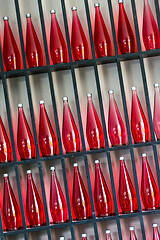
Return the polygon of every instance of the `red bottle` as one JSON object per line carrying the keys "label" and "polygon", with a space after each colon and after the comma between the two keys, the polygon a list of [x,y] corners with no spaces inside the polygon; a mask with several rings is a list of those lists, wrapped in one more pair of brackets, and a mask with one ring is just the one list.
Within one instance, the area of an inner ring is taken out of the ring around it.
{"label": "red bottle", "polygon": [[155,48],[160,48],[160,37],[158,27],[156,22],[153,16],[151,9],[149,5],[148,0],[144,0],[144,5],[143,22],[143,31],[142,29],[143,40],[146,50],[157,49]]}
{"label": "red bottle", "polygon": [[74,175],[73,188],[73,192],[72,199],[73,209],[75,216],[77,220],[87,219],[91,217],[92,216],[91,209],[90,200],[85,188],[84,184],[81,177],[78,166],[78,163],[74,163],[73,165],[74,169]]}
{"label": "red bottle", "polygon": [[4,186],[3,203],[3,217],[6,228],[6,230],[18,230],[21,226],[21,216],[20,209],[18,205],[12,189],[10,183],[9,179],[8,174],[4,174]]}
{"label": "red bottle", "polygon": [[26,42],[26,54],[27,60],[29,67],[35,67],[42,66],[43,64],[43,58],[42,49],[39,41],[35,31],[34,27],[32,23],[31,16],[31,14],[26,14],[27,21],[27,25]]}
{"label": "red bottle", "polygon": [[159,112],[160,106],[160,99],[159,84],[157,83],[155,84],[154,85],[155,90],[154,103],[154,115],[153,120],[155,132],[158,140],[160,139],[160,116]]}
{"label": "red bottle", "polygon": [[129,21],[126,12],[124,8],[123,1],[124,0],[118,0],[119,4],[119,12],[118,29],[118,42],[121,55],[122,54],[134,52],[136,51],[136,43],[134,35]]}
{"label": "red bottle", "polygon": [[67,212],[68,214],[66,201],[65,199],[59,183],[56,174],[55,168],[54,166],[50,168],[51,170],[51,180],[50,197],[50,210],[52,217],[54,223],[59,223],[66,222],[67,220]]}
{"label": "red bottle", "polygon": [[17,141],[18,149],[21,159],[30,159],[35,158],[35,147],[34,140],[31,133],[29,126],[25,117],[23,109],[23,105],[22,104],[18,104],[18,126]]}
{"label": "red bottle", "polygon": [[42,226],[44,223],[44,209],[40,198],[34,182],[32,176],[31,170],[27,170],[27,194],[26,205],[26,209],[28,221],[30,225],[30,226],[34,227],[38,226]]}
{"label": "red bottle", "polygon": [[121,207],[123,213],[133,212],[137,211],[138,206],[137,205],[137,201],[136,194],[135,190],[133,186],[130,178],[125,164],[124,157],[120,157],[120,169],[119,186],[119,199]]}
{"label": "red bottle", "polygon": [[146,119],[142,108],[138,97],[137,94],[136,87],[132,87],[132,104],[131,121],[131,127],[132,133],[135,143],[144,142],[148,141],[148,137],[149,133],[147,121]]}
{"label": "red bottle", "polygon": [[111,54],[111,42],[110,37],[109,35],[100,10],[100,5],[101,4],[97,3],[95,5],[94,3],[95,9],[95,22],[94,35],[94,39],[95,49],[98,59],[99,57],[110,56]]}
{"label": "red bottle", "polygon": [[63,100],[63,123],[62,132],[63,142],[65,149],[67,153],[71,152],[75,152],[80,150],[80,143],[79,134],[75,123],[70,109],[69,106],[68,102],[68,98],[66,97],[64,97]]}
{"label": "red bottle", "polygon": [[87,235],[88,234],[84,233],[80,236],[82,236],[82,240],[87,240]]}
{"label": "red bottle", "polygon": [[82,27],[79,19],[77,13],[77,7],[72,7],[73,16],[72,23],[72,29],[71,42],[72,50],[74,61],[82,60],[84,59],[88,59],[88,45],[87,40]]}
{"label": "red bottle", "polygon": [[108,228],[106,231],[106,240],[112,240],[111,236],[111,232]]}
{"label": "red bottle", "polygon": [[40,103],[40,115],[39,132],[39,142],[41,151],[43,156],[50,156],[55,155],[56,151],[56,140],[51,124],[45,108],[45,105],[43,100],[41,100]]}
{"label": "red bottle", "polygon": [[11,160],[11,148],[9,140],[7,135],[6,132],[4,125],[2,121],[1,116],[0,117],[0,163],[6,162],[10,162]]}
{"label": "red bottle", "polygon": [[112,212],[112,203],[110,194],[105,180],[102,173],[100,165],[100,161],[99,160],[95,160],[95,181],[94,194],[94,198],[95,206],[98,216],[101,217],[110,215]]}
{"label": "red bottle", "polygon": [[109,93],[109,111],[108,126],[109,136],[111,143],[113,146],[120,145],[124,145],[126,142],[126,134],[124,125],[120,114],[114,97],[114,92],[115,91],[111,90],[107,93]]}
{"label": "red bottle", "polygon": [[137,240],[135,232],[135,228],[131,226],[130,228],[129,226],[130,236],[130,240]]}
{"label": "red bottle", "polygon": [[144,153],[142,155],[142,163],[143,161],[142,170],[142,175],[141,188],[141,192],[142,200],[146,211],[147,210],[158,209],[159,203],[159,192],[157,187],[153,176],[147,160],[147,155],[148,154]]}
{"label": "red bottle", "polygon": [[9,19],[6,15],[3,19],[4,21],[4,33],[3,50],[3,58],[5,66],[7,71],[20,69],[21,62],[20,58],[20,54],[15,40],[9,24]]}
{"label": "red bottle", "polygon": [[158,225],[156,224],[151,225],[153,226],[153,240],[160,240],[160,235],[158,229]]}
{"label": "red bottle", "polygon": [[99,149],[104,147],[104,136],[102,126],[100,122],[96,111],[92,100],[92,94],[90,93],[91,94],[87,94],[88,105],[87,112],[87,122],[86,131],[87,139],[91,150],[92,149]]}

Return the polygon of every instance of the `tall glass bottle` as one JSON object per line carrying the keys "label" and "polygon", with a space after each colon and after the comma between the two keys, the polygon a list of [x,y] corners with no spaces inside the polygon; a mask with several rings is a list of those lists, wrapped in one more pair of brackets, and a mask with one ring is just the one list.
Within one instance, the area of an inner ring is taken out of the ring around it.
{"label": "tall glass bottle", "polygon": [[88,45],[86,37],[84,32],[77,14],[77,7],[71,7],[73,15],[72,22],[72,29],[71,40],[72,52],[74,60],[75,61],[86,59],[88,59]]}
{"label": "tall glass bottle", "polygon": [[135,232],[135,227],[131,226],[130,228],[129,226],[130,236],[130,240],[137,240]]}
{"label": "tall glass bottle", "polygon": [[44,223],[44,208],[40,198],[34,182],[32,175],[31,170],[27,170],[27,192],[26,205],[26,209],[28,221],[30,225],[31,226],[35,227],[38,226],[42,226]]}
{"label": "tall glass bottle", "polygon": [[10,144],[5,128],[1,118],[1,115],[0,118],[0,163],[8,162],[11,161],[11,148]]}
{"label": "tall glass bottle", "polygon": [[74,169],[74,173],[73,188],[73,192],[72,199],[73,209],[75,216],[77,220],[86,219],[90,218],[92,215],[91,210],[91,206],[89,197],[87,193],[83,182],[79,171],[78,164],[79,163],[74,163],[73,165]]}
{"label": "tall glass bottle", "polygon": [[136,87],[132,87],[132,104],[131,121],[131,127],[132,133],[135,143],[144,142],[148,141],[149,131],[147,121],[145,116],[141,105],[139,99],[137,95]]}
{"label": "tall glass bottle", "polygon": [[155,182],[154,178],[147,160],[147,155],[148,154],[144,153],[142,155],[142,174],[141,189],[141,193],[142,199],[145,209],[146,210],[157,209],[159,205],[159,192]]}
{"label": "tall glass bottle", "polygon": [[160,106],[160,97],[159,84],[157,83],[155,84],[154,85],[155,90],[154,103],[154,114],[153,119],[154,127],[157,139],[159,140],[160,138],[160,116],[159,112]]}
{"label": "tall glass bottle", "polygon": [[92,94],[90,93],[91,94],[87,94],[87,100],[88,104],[87,111],[87,119],[86,132],[88,143],[90,147],[90,149],[99,149],[104,147],[104,135],[101,123],[100,122],[95,108],[92,99]]}
{"label": "tall glass bottle", "polygon": [[121,207],[123,213],[134,212],[138,210],[137,202],[136,193],[130,178],[125,164],[124,157],[120,157],[120,169],[119,186],[119,199]]}
{"label": "tall glass bottle", "polygon": [[153,240],[160,240],[160,235],[158,229],[158,224],[154,223],[153,225],[152,223],[153,229]]}
{"label": "tall glass bottle", "polygon": [[108,228],[105,233],[106,233],[106,240],[112,240],[111,236],[111,232]]}
{"label": "tall glass bottle", "polygon": [[11,29],[9,23],[9,19],[6,15],[3,19],[4,21],[4,33],[3,50],[3,58],[5,66],[7,71],[20,69],[21,62],[20,55],[17,45],[15,40]]}
{"label": "tall glass bottle", "polygon": [[63,97],[63,121],[62,132],[63,142],[65,149],[67,153],[71,152],[75,152],[80,150],[80,140],[78,131],[74,120],[68,103],[68,97]]}
{"label": "tall glass bottle", "polygon": [[45,108],[45,105],[43,100],[41,100],[40,103],[40,114],[39,131],[39,142],[41,151],[43,156],[50,156],[55,155],[56,151],[56,140],[51,124]]}
{"label": "tall glass bottle", "polygon": [[110,215],[112,212],[112,203],[110,194],[105,180],[103,174],[101,170],[100,163],[100,161],[99,160],[95,160],[95,181],[94,194],[94,198],[95,206],[97,213],[99,217],[106,216]]}
{"label": "tall glass bottle", "polygon": [[109,136],[111,143],[113,146],[120,145],[124,145],[126,142],[126,133],[124,125],[118,108],[114,97],[114,91],[112,90],[110,90],[108,91],[109,95],[109,111],[108,126]]}
{"label": "tall glass bottle", "polygon": [[132,30],[129,20],[126,13],[125,8],[124,10],[123,0],[118,0],[119,4],[119,12],[118,29],[118,43],[121,55],[122,54],[134,52],[136,51],[136,42],[135,37]]}
{"label": "tall glass bottle", "polygon": [[144,6],[143,21],[143,25],[142,32],[143,40],[146,50],[157,49],[155,48],[160,48],[160,37],[158,27],[156,22],[153,16],[151,9],[149,5],[148,0],[144,0]]}
{"label": "tall glass bottle", "polygon": [[26,42],[26,54],[27,60],[29,67],[35,67],[42,66],[43,64],[43,55],[41,46],[36,33],[34,27],[32,23],[31,16],[31,14],[26,14],[27,22]]}
{"label": "tall glass bottle", "polygon": [[53,63],[54,64],[63,63],[67,62],[67,47],[64,39],[60,28],[56,17],[56,11],[54,10],[52,10],[50,11],[51,15],[51,25],[50,42],[50,50],[51,56]]}
{"label": "tall glass bottle", "polygon": [[23,106],[22,104],[18,104],[18,125],[17,142],[18,149],[21,159],[30,159],[35,158],[35,145],[34,140],[32,135],[23,110]]}
{"label": "tall glass bottle", "polygon": [[15,197],[11,186],[10,183],[9,178],[7,173],[3,175],[4,177],[4,184],[3,201],[3,217],[6,229],[7,230],[18,230],[21,226],[22,222],[21,221],[21,216],[20,209],[18,205]]}
{"label": "tall glass bottle", "polygon": [[88,234],[84,233],[80,236],[82,236],[82,240],[87,240],[87,235]]}
{"label": "tall glass bottle", "polygon": [[95,5],[94,3],[95,9],[95,20],[94,37],[94,41],[95,49],[98,59],[99,57],[110,56],[111,54],[111,42],[110,37],[109,35],[105,24],[99,7],[101,6],[99,5],[101,4],[97,3]]}

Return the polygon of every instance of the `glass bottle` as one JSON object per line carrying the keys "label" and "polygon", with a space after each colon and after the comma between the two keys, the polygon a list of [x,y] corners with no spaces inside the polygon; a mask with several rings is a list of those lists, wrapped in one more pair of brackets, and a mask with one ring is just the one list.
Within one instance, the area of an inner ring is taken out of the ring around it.
{"label": "glass bottle", "polygon": [[135,143],[145,142],[148,141],[149,130],[148,127],[147,121],[145,116],[141,105],[139,99],[137,95],[137,92],[136,87],[132,87],[132,104],[131,121],[131,127],[132,133]]}
{"label": "glass bottle", "polygon": [[100,10],[100,5],[101,4],[98,3],[94,4],[95,10],[95,21],[94,36],[94,40],[95,50],[98,58],[106,56],[110,56],[111,54],[111,42],[110,37],[109,35],[105,24]]}
{"label": "glass bottle", "polygon": [[154,223],[153,225],[152,223],[153,229],[153,240],[160,240],[160,235],[158,229],[158,224]]}
{"label": "glass bottle", "polygon": [[26,210],[28,221],[30,225],[30,226],[34,227],[38,226],[42,226],[44,223],[44,208],[40,198],[34,182],[32,175],[31,170],[27,170],[27,191],[26,206]]}
{"label": "glass bottle", "polygon": [[90,93],[91,94],[87,94],[87,100],[88,104],[87,111],[87,119],[86,132],[88,143],[90,147],[90,149],[99,149],[104,147],[104,135],[101,123],[100,122],[95,108],[92,99],[92,94]]}
{"label": "glass bottle", "polygon": [[135,227],[131,226],[130,228],[129,226],[130,236],[130,240],[137,240],[135,232]]}
{"label": "glass bottle", "polygon": [[9,178],[7,173],[3,175],[4,177],[4,186],[3,203],[3,217],[6,229],[7,230],[17,230],[21,227],[22,223],[21,220],[21,216],[20,209],[18,205],[15,197],[11,186],[10,183]]}
{"label": "glass bottle", "polygon": [[112,240],[111,236],[111,232],[108,228],[105,233],[106,233],[106,240]]}
{"label": "glass bottle", "polygon": [[73,15],[72,22],[72,29],[71,40],[72,52],[74,60],[75,61],[86,59],[88,59],[88,45],[86,37],[84,32],[77,14],[77,7],[71,7]]}
{"label": "glass bottle", "polygon": [[28,64],[30,68],[33,67],[43,66],[43,55],[41,46],[36,33],[34,27],[32,23],[31,16],[31,14],[26,14],[27,22],[26,42],[26,56]]}
{"label": "glass bottle", "polygon": [[146,211],[147,210],[158,209],[159,203],[159,191],[156,185],[154,178],[147,160],[147,155],[148,154],[144,153],[142,155],[142,173],[141,188],[141,192],[142,200]]}
{"label": "glass bottle", "polygon": [[138,208],[137,203],[136,193],[132,183],[129,175],[125,164],[124,157],[120,157],[120,169],[119,186],[119,199],[121,207],[123,213],[134,212],[136,212]]}
{"label": "glass bottle", "polygon": [[53,166],[49,169],[51,169],[51,180],[50,197],[50,210],[52,217],[54,223],[59,223],[66,222],[67,220],[67,214],[68,214],[66,201],[65,199],[62,191],[58,180],[56,174],[55,167]]}
{"label": "glass bottle", "polygon": [[79,171],[78,164],[79,163],[74,163],[73,165],[74,169],[74,173],[73,188],[72,202],[73,208],[74,213],[77,220],[87,219],[91,217],[92,215],[91,210],[91,206],[89,197],[87,193],[83,182]]}
{"label": "glass bottle", "polygon": [[142,32],[143,40],[146,50],[157,49],[155,48],[160,48],[160,37],[158,27],[151,10],[150,6],[148,2],[148,0],[144,0],[144,8],[143,19],[143,23]]}
{"label": "glass bottle", "polygon": [[1,118],[1,115],[0,118],[0,163],[9,162],[11,161],[11,148],[10,144],[5,128]]}
{"label": "glass bottle", "polygon": [[119,11],[118,28],[118,43],[121,55],[122,54],[129,53],[137,51],[136,50],[136,41],[128,18],[123,4],[123,0],[118,0],[119,6]]}
{"label": "glass bottle", "polygon": [[87,240],[87,235],[88,234],[84,233],[80,236],[82,236],[82,240]]}
{"label": "glass bottle", "polygon": [[4,33],[3,50],[3,58],[5,67],[7,71],[13,70],[17,70],[20,69],[21,62],[20,55],[17,45],[15,40],[11,29],[9,23],[9,19],[6,15],[4,18],[3,16],[4,24]]}
{"label": "glass bottle", "polygon": [[43,100],[41,100],[40,103],[40,114],[39,131],[39,142],[41,151],[43,156],[50,156],[55,155],[56,151],[56,140],[51,124],[45,108],[45,105]]}
{"label": "glass bottle", "polygon": [[50,11],[51,15],[51,25],[50,42],[50,50],[51,56],[53,63],[54,64],[63,63],[67,62],[67,47],[63,36],[56,17],[56,11],[54,10],[52,10]]}
{"label": "glass bottle", "polygon": [[23,110],[23,106],[22,104],[18,104],[18,125],[17,142],[18,149],[21,159],[30,159],[35,158],[35,145],[34,140],[32,135],[28,124]]}
{"label": "glass bottle", "polygon": [[74,120],[68,103],[68,97],[63,97],[63,121],[62,132],[63,142],[65,149],[67,153],[79,151],[80,149],[80,140],[78,131]]}
{"label": "glass bottle", "polygon": [[100,217],[107,216],[111,214],[112,212],[112,203],[110,194],[105,180],[103,174],[101,170],[100,163],[100,161],[99,160],[95,160],[95,182],[94,193],[94,197],[95,207],[99,218]]}
{"label": "glass bottle", "polygon": [[109,95],[109,110],[108,127],[109,137],[112,145],[114,146],[118,145],[122,145],[126,144],[126,133],[124,125],[118,108],[114,97],[114,91],[112,90],[110,90],[108,91]]}
{"label": "glass bottle", "polygon": [[155,84],[154,85],[155,90],[154,103],[154,114],[153,119],[154,127],[157,139],[159,140],[160,138],[160,116],[159,112],[160,106],[160,99],[159,84],[157,83]]}

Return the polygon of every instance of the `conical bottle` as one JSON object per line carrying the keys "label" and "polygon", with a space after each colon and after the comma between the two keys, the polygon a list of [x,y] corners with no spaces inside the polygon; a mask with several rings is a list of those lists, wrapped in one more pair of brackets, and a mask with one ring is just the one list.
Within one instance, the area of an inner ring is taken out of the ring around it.
{"label": "conical bottle", "polygon": [[106,231],[106,240],[112,240],[111,236],[111,232],[108,228]]}
{"label": "conical bottle", "polygon": [[160,37],[158,27],[156,22],[153,16],[150,6],[148,2],[148,0],[144,0],[144,6],[143,21],[143,25],[142,32],[143,40],[146,50],[157,49],[155,48],[160,48]]}
{"label": "conical bottle", "polygon": [[3,19],[4,21],[4,33],[3,50],[3,56],[4,64],[6,68],[7,71],[20,69],[21,62],[20,55],[17,45],[10,27],[9,23],[9,19],[6,15]]}
{"label": "conical bottle", "polygon": [[137,240],[135,232],[135,229],[132,225],[130,228],[129,226],[130,236],[130,240]]}
{"label": "conical bottle", "polygon": [[50,210],[52,217],[54,223],[59,223],[66,222],[67,220],[67,206],[66,201],[65,199],[59,183],[56,175],[55,166],[51,167],[51,180],[50,197]]}
{"label": "conical bottle", "polygon": [[148,154],[144,153],[142,155],[142,172],[141,189],[141,194],[143,203],[146,210],[157,209],[159,205],[159,192],[157,187],[152,173],[147,160],[147,155]]}
{"label": "conical bottle", "polygon": [[73,18],[72,19],[72,31],[71,40],[72,52],[74,60],[75,61],[86,59],[88,59],[88,45],[87,40],[82,27],[79,19],[77,13],[77,7],[72,7]]}
{"label": "conical bottle", "polygon": [[124,157],[120,157],[120,169],[119,186],[119,199],[121,207],[123,213],[133,212],[137,211],[138,208],[137,203],[136,193],[130,178],[125,164]]}
{"label": "conical bottle", "polygon": [[99,149],[104,147],[104,135],[102,126],[100,122],[95,108],[92,99],[92,94],[90,93],[91,94],[87,94],[88,107],[87,108],[87,119],[86,132],[88,143],[90,147],[90,149]]}
{"label": "conical bottle", "polygon": [[155,90],[154,103],[154,114],[153,119],[154,127],[157,139],[159,140],[160,138],[160,116],[159,112],[160,106],[160,97],[159,84],[157,83],[155,84],[154,85]]}
{"label": "conical bottle", "polygon": [[42,226],[44,223],[44,208],[40,198],[34,182],[33,179],[32,175],[31,170],[27,170],[27,193],[26,206],[26,210],[28,221],[30,225],[30,226],[34,227],[38,226]]}
{"label": "conical bottle", "polygon": [[29,67],[35,67],[42,66],[43,64],[43,58],[42,49],[36,33],[34,27],[32,23],[31,16],[31,14],[26,14],[27,22],[26,42],[26,54],[27,60]]}
{"label": "conical bottle", "polygon": [[154,223],[153,225],[152,223],[153,229],[153,240],[160,240],[160,235],[158,229],[158,224]]}
{"label": "conical bottle", "polygon": [[56,11],[54,10],[52,10],[50,11],[51,15],[51,25],[50,42],[50,50],[51,56],[53,63],[54,64],[63,63],[67,62],[67,47],[64,39],[60,28],[56,17]]}
{"label": "conical bottle", "polygon": [[35,145],[34,140],[32,135],[23,110],[23,106],[22,104],[18,104],[18,126],[17,141],[18,149],[21,159],[30,159],[35,158]]}
{"label": "conical bottle", "polygon": [[101,170],[100,163],[100,161],[99,160],[95,160],[95,182],[94,193],[94,197],[95,207],[99,218],[100,217],[107,216],[111,214],[112,212],[112,203],[110,194],[105,180],[103,174]]}
{"label": "conical bottle", "polygon": [[62,132],[63,142],[65,149],[67,153],[71,152],[75,152],[80,150],[80,140],[78,131],[74,120],[68,103],[68,99],[69,98],[65,97],[63,99],[63,121]]}
{"label": "conical bottle", "polygon": [[73,192],[72,199],[73,209],[75,216],[77,220],[83,219],[87,219],[91,217],[92,213],[91,212],[91,206],[89,197],[87,193],[83,182],[79,171],[78,164],[79,163],[75,163],[73,164],[74,170],[74,175],[73,188]]}
{"label": "conical bottle", "polygon": [[129,53],[137,51],[136,50],[136,41],[128,18],[123,4],[123,0],[118,0],[119,4],[119,12],[118,29],[118,43],[121,55],[122,54]]}
{"label": "conical bottle", "polygon": [[0,118],[0,163],[7,162],[11,161],[11,148],[10,144],[5,128],[1,118],[1,115]]}
{"label": "conical bottle", "polygon": [[87,240],[87,235],[88,234],[84,233],[80,236],[82,236],[82,240]]}
{"label": "conical bottle", "polygon": [[112,145],[114,146],[118,145],[122,145],[126,144],[126,133],[123,121],[122,120],[120,113],[115,100],[114,96],[114,92],[113,90],[109,90],[109,110],[108,127],[109,137]]}
{"label": "conical bottle", "polygon": [[148,127],[147,121],[145,116],[141,105],[139,99],[137,95],[136,87],[132,87],[132,104],[131,121],[131,127],[132,133],[135,143],[144,142],[148,141],[149,130]]}
{"label": "conical bottle", "polygon": [[20,209],[18,205],[12,189],[10,183],[9,178],[7,173],[5,174],[4,175],[4,186],[3,203],[3,217],[6,229],[7,230],[18,230],[21,226],[22,222],[21,221],[21,216]]}
{"label": "conical bottle", "polygon": [[110,56],[111,54],[111,42],[110,37],[109,35],[105,24],[100,10],[100,5],[101,4],[98,3],[94,4],[95,8],[95,21],[94,36],[94,40],[95,50],[98,58],[106,56]]}
{"label": "conical bottle", "polygon": [[45,105],[43,100],[41,100],[40,103],[40,114],[39,131],[39,142],[41,151],[43,156],[50,156],[55,155],[56,151],[56,140],[51,124],[45,108]]}

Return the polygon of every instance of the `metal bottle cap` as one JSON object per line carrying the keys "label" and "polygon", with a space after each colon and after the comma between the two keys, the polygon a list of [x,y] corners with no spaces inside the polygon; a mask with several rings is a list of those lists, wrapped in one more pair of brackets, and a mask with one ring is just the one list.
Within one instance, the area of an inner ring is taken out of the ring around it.
{"label": "metal bottle cap", "polygon": [[26,15],[26,18],[30,18],[31,16],[30,12],[29,14],[28,12]]}
{"label": "metal bottle cap", "polygon": [[56,12],[56,10],[52,9],[51,11],[50,9],[50,14],[55,14]]}
{"label": "metal bottle cap", "polygon": [[71,10],[73,11],[77,10],[77,7],[72,7]]}
{"label": "metal bottle cap", "polygon": [[4,22],[5,20],[9,20],[9,17],[8,16],[4,16],[3,18]]}

